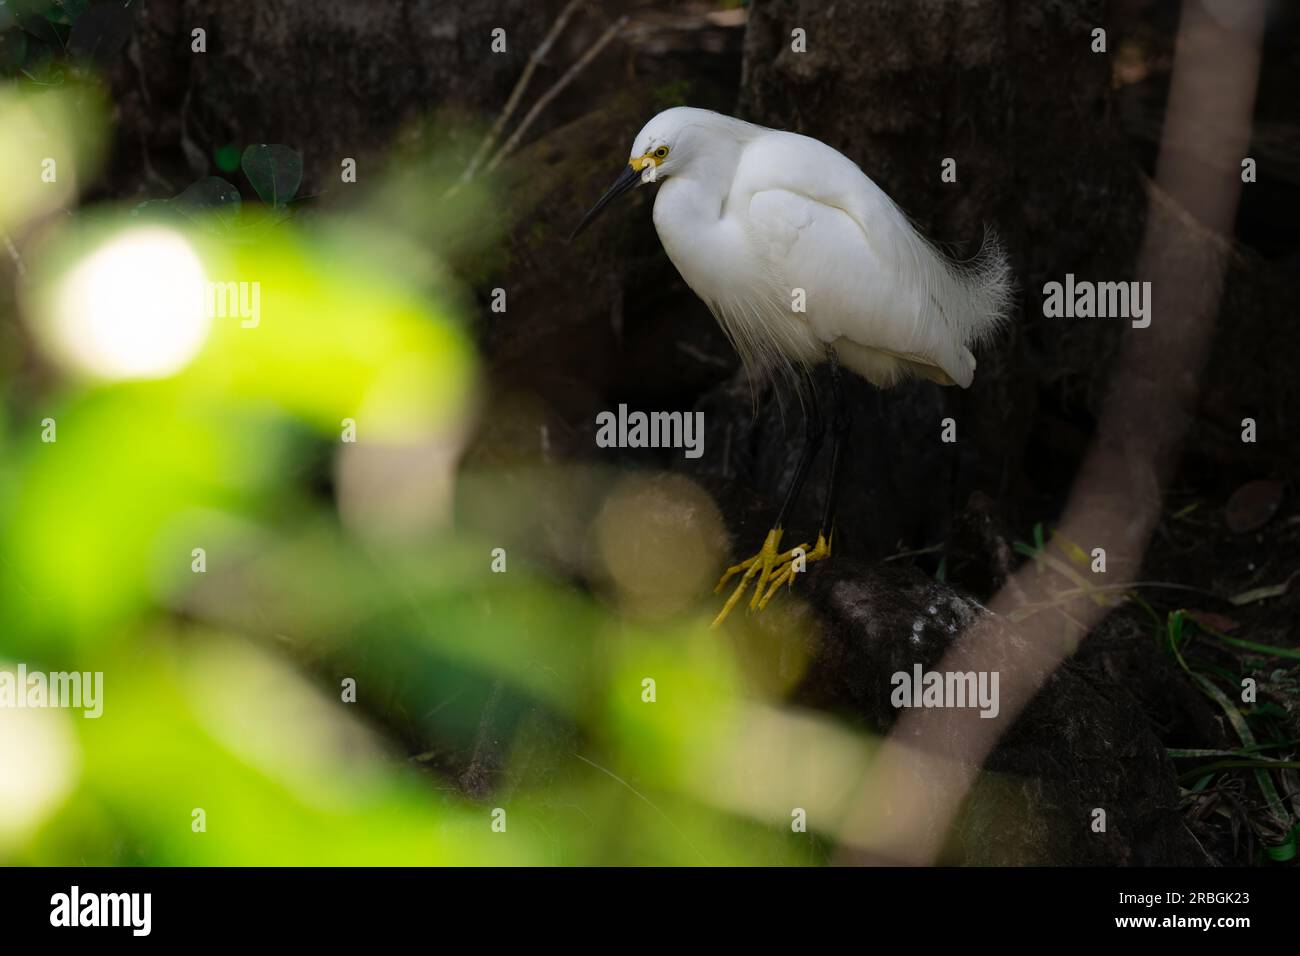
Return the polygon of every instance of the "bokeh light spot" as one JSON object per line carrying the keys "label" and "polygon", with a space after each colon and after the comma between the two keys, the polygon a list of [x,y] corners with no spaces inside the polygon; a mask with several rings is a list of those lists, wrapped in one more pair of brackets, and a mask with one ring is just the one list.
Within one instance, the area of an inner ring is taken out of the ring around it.
{"label": "bokeh light spot", "polygon": [[162,378],[178,372],[197,354],[207,337],[211,320],[205,304],[206,280],[203,265],[191,245],[179,234],[163,227],[143,227],[119,233],[73,266],[61,281],[53,299],[52,328],[55,348],[69,363],[90,374],[109,379]]}

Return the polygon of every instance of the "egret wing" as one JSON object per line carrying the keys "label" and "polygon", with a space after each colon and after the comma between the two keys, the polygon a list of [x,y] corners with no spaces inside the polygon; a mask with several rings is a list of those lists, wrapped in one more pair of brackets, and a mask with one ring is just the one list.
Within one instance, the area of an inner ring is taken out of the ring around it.
{"label": "egret wing", "polygon": [[[967,347],[993,334],[1008,315],[1013,285],[1009,263],[997,240],[990,232],[979,255],[968,263],[956,264],[927,241],[885,193],[849,159],[817,139],[772,130],[748,144],[740,158],[730,199],[756,209],[752,227],[759,245],[789,246],[768,268],[782,272],[781,281],[795,286],[823,276],[824,285],[817,297],[833,306],[823,312],[813,302],[809,286],[809,322],[841,334],[860,347],[933,364],[960,385],[970,385],[976,361]],[[852,237],[837,214],[852,223],[859,235]]]}
{"label": "egret wing", "polygon": [[891,252],[893,225],[886,216],[874,217],[869,228],[841,207],[786,189],[756,190],[749,203],[749,233],[757,253],[765,262],[773,283],[780,286],[796,317],[806,321],[822,342],[846,340],[856,346],[917,365],[935,367],[957,383],[969,384],[974,364],[958,330],[953,328],[939,299],[927,299],[924,281],[910,281],[899,255]]}

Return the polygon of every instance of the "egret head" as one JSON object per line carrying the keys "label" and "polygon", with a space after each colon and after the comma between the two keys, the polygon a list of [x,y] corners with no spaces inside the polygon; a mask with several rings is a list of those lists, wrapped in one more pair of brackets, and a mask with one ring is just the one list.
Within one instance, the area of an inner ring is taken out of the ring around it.
{"label": "egret head", "polygon": [[699,125],[698,114],[717,115],[706,111],[684,107],[677,107],[663,111],[650,120],[636,136],[627,165],[614,183],[583,218],[570,237],[575,238],[615,199],[643,183],[652,183],[668,177],[681,169],[690,156],[694,139],[691,130]]}

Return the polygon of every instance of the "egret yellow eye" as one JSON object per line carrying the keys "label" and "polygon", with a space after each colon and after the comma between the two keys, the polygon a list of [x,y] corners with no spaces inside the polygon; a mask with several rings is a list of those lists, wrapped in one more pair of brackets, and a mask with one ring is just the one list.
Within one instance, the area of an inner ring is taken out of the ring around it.
{"label": "egret yellow eye", "polygon": [[655,159],[662,160],[668,156],[669,152],[669,148],[666,146],[660,146],[654,150],[652,154]]}

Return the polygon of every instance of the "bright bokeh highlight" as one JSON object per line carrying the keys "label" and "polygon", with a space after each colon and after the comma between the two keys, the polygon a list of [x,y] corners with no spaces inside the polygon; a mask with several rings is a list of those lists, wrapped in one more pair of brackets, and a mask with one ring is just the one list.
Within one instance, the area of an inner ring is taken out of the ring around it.
{"label": "bright bokeh highlight", "polygon": [[163,227],[149,226],[126,230],[108,240],[71,268],[59,285],[52,308],[52,342],[60,357],[85,373],[108,379],[160,378],[172,375],[189,363],[202,347],[210,328],[206,277],[199,257],[181,234]]}

